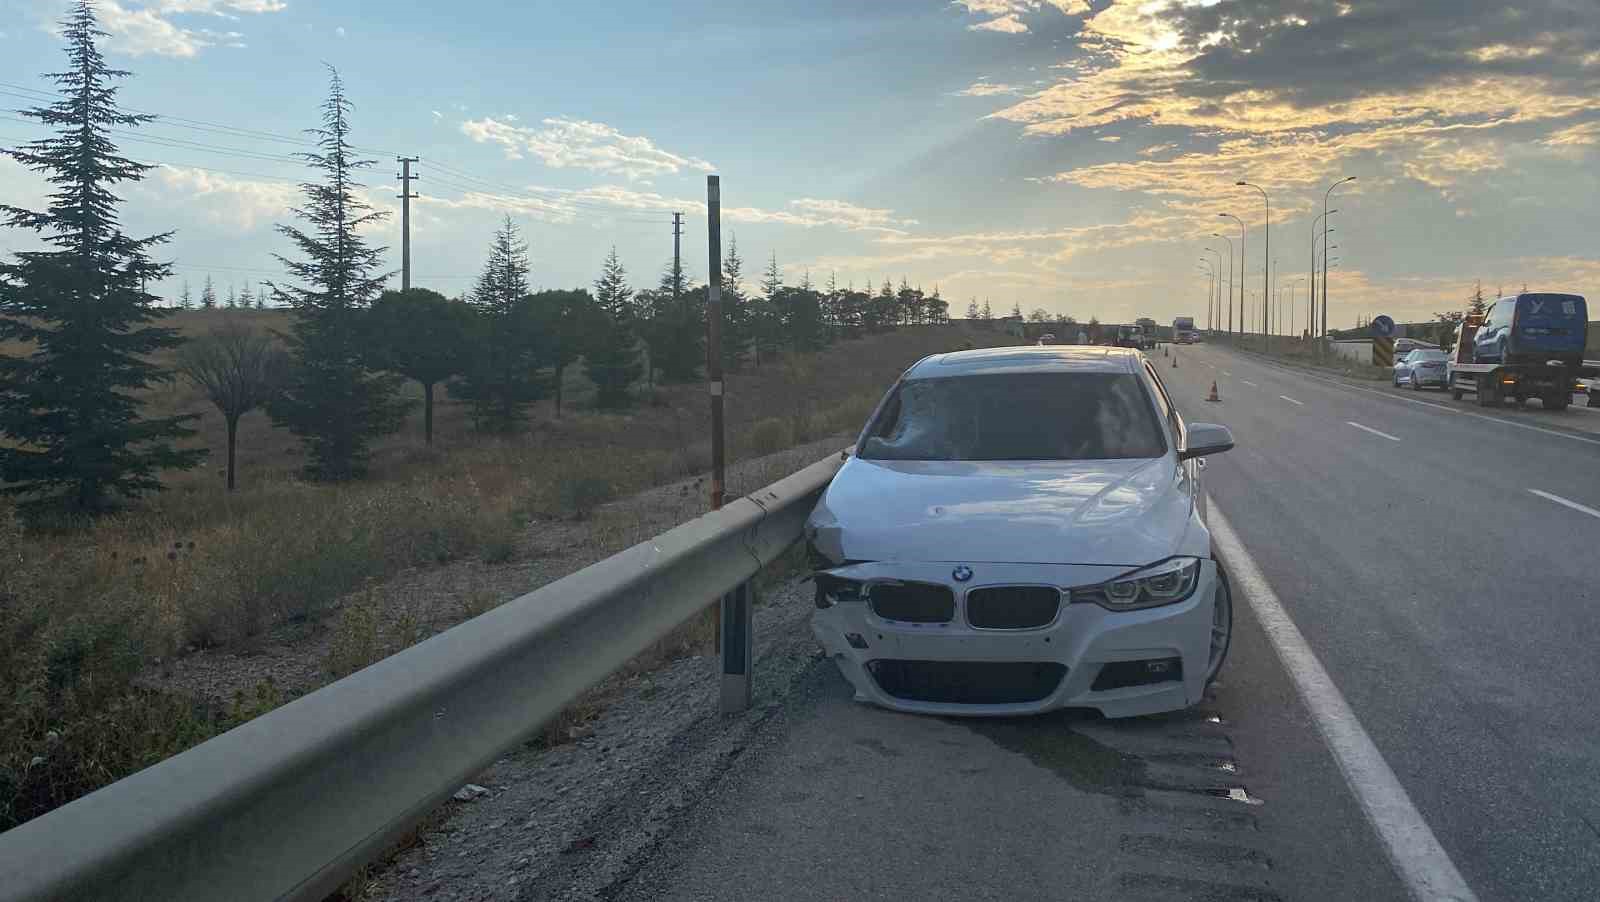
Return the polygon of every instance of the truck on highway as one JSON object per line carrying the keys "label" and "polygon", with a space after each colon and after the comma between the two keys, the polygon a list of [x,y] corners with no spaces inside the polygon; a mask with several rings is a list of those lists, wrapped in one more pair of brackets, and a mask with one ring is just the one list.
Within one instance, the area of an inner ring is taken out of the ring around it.
{"label": "truck on highway", "polygon": [[1584,360],[1587,317],[1586,300],[1577,294],[1524,293],[1496,300],[1484,314],[1469,314],[1458,327],[1453,355],[1447,366],[1446,387],[1458,401],[1468,392],[1475,393],[1479,406],[1496,407],[1511,399],[1519,404],[1529,398],[1539,398],[1547,410],[1563,410],[1569,405],[1572,392],[1585,390],[1579,378],[1600,374],[1600,367]]}
{"label": "truck on highway", "polygon": [[1146,317],[1137,319],[1136,323],[1142,331],[1145,342],[1144,349],[1154,349],[1158,346],[1159,338],[1158,324],[1154,319]]}
{"label": "truck on highway", "polygon": [[1192,316],[1181,316],[1174,319],[1173,324],[1173,340],[1180,344],[1190,344],[1195,342],[1198,337]]}

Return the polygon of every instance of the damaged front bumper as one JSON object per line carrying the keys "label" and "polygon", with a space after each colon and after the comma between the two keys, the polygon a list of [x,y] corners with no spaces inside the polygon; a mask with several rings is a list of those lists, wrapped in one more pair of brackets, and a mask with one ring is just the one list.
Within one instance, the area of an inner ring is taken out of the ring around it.
{"label": "damaged front bumper", "polygon": [[[1215,561],[1202,558],[1195,590],[1180,602],[1137,610],[1113,611],[1094,603],[1072,603],[1070,588],[1098,585],[1126,574],[1131,567],[1042,564],[859,563],[819,572],[818,608],[812,619],[813,633],[856,691],[856,699],[896,710],[929,714],[997,716],[1031,714],[1067,707],[1092,708],[1111,718],[1174,711],[1198,703],[1205,689],[1218,575]],[[1039,608],[1040,589],[1060,589],[1055,609]],[[864,596],[821,590],[842,585],[870,586]],[[1026,615],[1008,619],[1004,606],[1013,598]],[[1009,628],[983,628],[1000,621]]]}

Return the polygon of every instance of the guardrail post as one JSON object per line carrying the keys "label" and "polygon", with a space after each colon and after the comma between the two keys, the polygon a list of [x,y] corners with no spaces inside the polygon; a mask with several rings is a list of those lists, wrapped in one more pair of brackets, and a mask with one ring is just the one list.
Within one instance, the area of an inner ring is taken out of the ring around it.
{"label": "guardrail post", "polygon": [[750,585],[747,581],[721,598],[719,639],[721,663],[720,707],[723,714],[738,713],[750,709],[753,695],[753,598]]}

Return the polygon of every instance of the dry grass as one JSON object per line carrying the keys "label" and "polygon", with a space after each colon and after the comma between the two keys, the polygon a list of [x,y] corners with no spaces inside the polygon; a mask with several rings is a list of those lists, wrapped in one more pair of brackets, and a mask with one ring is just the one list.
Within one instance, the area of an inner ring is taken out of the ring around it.
{"label": "dry grass", "polygon": [[[72,532],[25,532],[8,509],[0,512],[0,681],[0,830],[194,744],[281,701],[279,688],[242,682],[231,706],[135,687],[135,676],[153,664],[208,647],[249,648],[321,634],[320,668],[330,677],[349,673],[418,640],[435,628],[433,611],[388,609],[378,588],[399,572],[470,559],[486,564],[513,564],[539,545],[528,538],[569,523],[607,554],[673,525],[635,518],[621,524],[603,503],[703,472],[709,466],[709,409],[703,385],[659,386],[635,407],[615,413],[590,410],[591,386],[570,384],[561,419],[545,401],[521,436],[491,439],[471,432],[465,409],[445,395],[436,412],[434,446],[421,445],[419,418],[375,448],[372,480],[346,486],[310,485],[294,478],[302,459],[295,439],[256,413],[240,424],[240,491],[228,494],[215,468],[170,475],[167,492]],[[727,420],[731,461],[858,428],[889,381],[922,355],[956,348],[976,337],[961,327],[920,327],[840,344],[808,358],[790,359],[728,375]],[[177,383],[158,387],[145,399],[151,413],[204,412],[194,444],[222,452],[222,420],[191,387]],[[280,311],[196,312],[180,313],[168,322],[195,335],[228,314],[283,331],[288,317]],[[644,670],[663,658],[706,647],[709,620],[692,621],[633,665]],[[469,592],[454,620],[480,613],[511,596],[487,589]],[[548,731],[563,736],[586,718],[581,704]],[[978,344],[1003,343],[1003,336],[976,334]],[[331,628],[317,625],[336,610]]]}

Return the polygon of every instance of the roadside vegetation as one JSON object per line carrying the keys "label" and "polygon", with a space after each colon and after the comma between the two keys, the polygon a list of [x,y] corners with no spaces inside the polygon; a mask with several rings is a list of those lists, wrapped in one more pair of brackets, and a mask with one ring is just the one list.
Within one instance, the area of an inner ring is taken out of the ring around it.
{"label": "roadside vegetation", "polygon": [[[150,255],[165,237],[129,238],[118,230],[116,184],[140,179],[145,167],[116,156],[113,134],[143,121],[116,108],[115,73],[99,58],[92,6],[81,2],[64,28],[70,63],[57,105],[25,113],[55,132],[9,155],[64,187],[44,212],[0,206],[6,227],[33,232],[45,246],[0,264],[0,830],[13,826],[273,708],[299,691],[265,680],[236,686],[225,696],[154,690],[148,676],[200,651],[226,649],[238,655],[320,636],[319,680],[334,679],[421,639],[439,626],[387,610],[379,587],[399,574],[456,566],[515,568],[529,552],[529,537],[567,530],[615,551],[659,524],[606,516],[606,504],[707,470],[710,418],[703,385],[706,288],[669,266],[654,286],[635,290],[617,253],[597,252],[595,288],[529,292],[527,252],[511,219],[490,236],[482,278],[466,298],[390,289],[386,249],[364,245],[355,227],[372,216],[356,194],[361,163],[349,155],[352,106],[334,72],[310,162],[322,180],[307,187],[297,223],[283,226],[285,279],[219,295],[208,277],[196,304],[186,283],[174,313],[141,286],[167,273]],[[904,283],[872,290],[784,283],[773,255],[761,286],[746,286],[736,240],[730,240],[723,272],[729,452],[735,462],[855,431],[899,370],[928,353],[1005,341],[998,333],[949,324],[946,301]],[[481,592],[450,617],[459,620],[504,601],[504,592]],[[705,641],[693,628],[673,648]]]}

